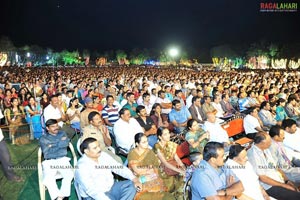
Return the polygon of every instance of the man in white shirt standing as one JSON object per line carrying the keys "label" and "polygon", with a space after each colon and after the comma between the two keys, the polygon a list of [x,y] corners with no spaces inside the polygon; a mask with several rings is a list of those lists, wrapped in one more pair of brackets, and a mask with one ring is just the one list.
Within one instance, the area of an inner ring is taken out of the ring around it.
{"label": "man in white shirt standing", "polygon": [[[84,153],[78,162],[78,166],[75,172],[75,183],[78,189],[80,195],[83,200],[127,200],[134,199],[137,190],[141,189],[142,185],[129,169],[116,161],[114,159],[104,152],[101,152],[100,146],[97,140],[93,138],[86,138],[80,146],[80,150]],[[116,182],[115,183],[112,173],[113,172],[129,180]]]}

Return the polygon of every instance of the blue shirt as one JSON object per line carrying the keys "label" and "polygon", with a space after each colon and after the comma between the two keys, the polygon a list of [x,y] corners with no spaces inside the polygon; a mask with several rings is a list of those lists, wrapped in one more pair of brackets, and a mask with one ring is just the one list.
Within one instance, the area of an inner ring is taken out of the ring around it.
{"label": "blue shirt", "polygon": [[226,168],[219,168],[219,170],[217,170],[210,165],[207,161],[203,160],[202,160],[199,165],[199,166],[194,172],[192,176],[191,186],[192,190],[192,200],[196,200],[205,199],[206,197],[215,196],[217,195],[217,190],[221,190],[226,188],[226,181],[227,177],[232,176],[234,176],[234,179],[237,183],[239,180],[230,169]]}
{"label": "blue shirt", "polygon": [[55,159],[63,157],[67,155],[67,150],[69,143],[70,140],[69,139],[64,131],[57,131],[59,132],[55,135],[49,134],[49,133],[42,135],[39,142],[45,159]]}
{"label": "blue shirt", "polygon": [[190,119],[191,117],[191,115],[188,109],[184,106],[185,107],[182,107],[180,111],[178,111],[174,109],[173,108],[169,114],[169,116],[170,122],[171,122],[175,120],[178,123],[183,123],[187,121],[189,117]]}

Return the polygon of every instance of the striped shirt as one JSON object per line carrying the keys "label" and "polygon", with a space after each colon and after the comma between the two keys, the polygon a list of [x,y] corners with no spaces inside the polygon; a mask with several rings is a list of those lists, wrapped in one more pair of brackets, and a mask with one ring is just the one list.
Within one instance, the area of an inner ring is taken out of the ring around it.
{"label": "striped shirt", "polygon": [[118,107],[114,105],[113,104],[112,108],[107,105],[103,108],[102,113],[102,118],[105,119],[107,118],[110,123],[114,124],[119,118]]}

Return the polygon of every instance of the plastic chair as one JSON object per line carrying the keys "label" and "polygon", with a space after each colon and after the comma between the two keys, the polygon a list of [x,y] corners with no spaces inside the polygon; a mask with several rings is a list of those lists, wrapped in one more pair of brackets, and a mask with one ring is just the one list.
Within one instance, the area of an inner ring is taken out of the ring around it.
{"label": "plastic chair", "polygon": [[[43,178],[42,161],[42,153],[41,146],[38,151],[38,179],[39,183],[40,197],[41,200],[45,200],[45,196],[46,186],[44,186],[42,180],[43,182]],[[73,168],[74,166],[74,169],[77,164],[77,157],[72,144],[70,142],[69,144],[69,148],[72,154],[73,158]],[[57,179],[61,179],[62,177],[60,173],[57,173],[55,177]]]}

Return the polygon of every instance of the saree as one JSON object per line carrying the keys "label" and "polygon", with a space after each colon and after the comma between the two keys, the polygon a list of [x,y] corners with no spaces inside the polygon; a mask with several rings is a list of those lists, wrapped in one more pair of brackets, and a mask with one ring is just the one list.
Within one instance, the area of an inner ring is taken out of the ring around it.
{"label": "saree", "polygon": [[[136,194],[135,199],[136,200],[153,200],[151,199],[160,200],[175,199],[171,194],[167,192],[167,189],[162,178],[161,179],[159,168],[159,161],[155,154],[154,154],[152,150],[148,149],[147,149],[140,155],[137,153],[135,149],[134,149],[128,153],[128,165],[129,169],[131,169],[136,176],[140,175],[150,175],[158,177],[156,179],[145,182],[142,186],[142,190]],[[133,170],[133,166],[136,166],[140,170],[139,174],[135,173]]]}
{"label": "saree", "polygon": [[[160,168],[161,175],[164,181],[164,182],[168,189],[167,190],[174,196],[179,200],[179,199],[183,199],[183,192],[184,182],[183,177],[179,176],[181,175],[170,176],[166,174],[163,168]],[[155,153],[161,152],[166,160],[167,161],[173,160],[176,153],[177,147],[178,145],[175,143],[170,141],[169,140],[163,148],[159,143],[156,143],[153,149]]]}
{"label": "saree", "polygon": [[[195,132],[196,133],[189,132],[188,131],[185,137],[186,141],[188,141],[192,139],[194,140],[194,142],[198,141],[201,136],[206,133],[203,129],[201,129]],[[208,141],[207,139],[203,139],[199,144],[198,146],[194,148],[189,144],[189,147],[190,153],[195,152],[200,152],[202,155],[205,145],[206,145]]]}

